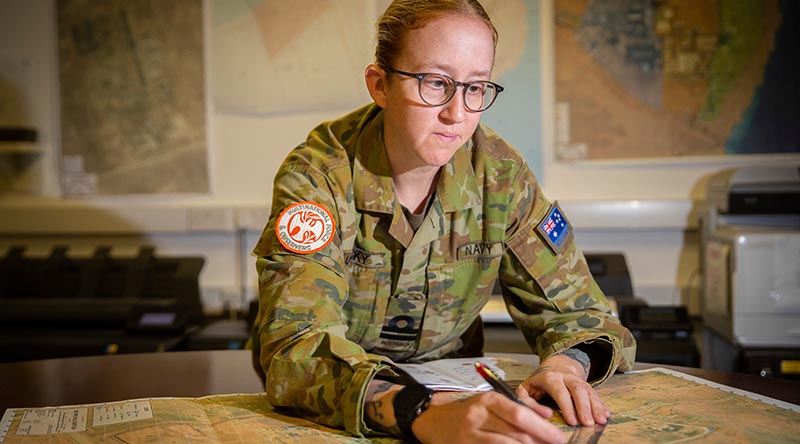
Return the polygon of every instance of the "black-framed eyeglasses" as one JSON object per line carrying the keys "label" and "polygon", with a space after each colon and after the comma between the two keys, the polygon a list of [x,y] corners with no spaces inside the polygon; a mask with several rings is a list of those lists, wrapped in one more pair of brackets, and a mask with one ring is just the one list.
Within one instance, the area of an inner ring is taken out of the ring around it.
{"label": "black-framed eyeglasses", "polygon": [[467,109],[474,112],[481,112],[486,110],[492,105],[499,94],[504,90],[503,86],[490,81],[459,82],[444,74],[432,73],[413,73],[397,70],[393,68],[384,68],[390,72],[417,79],[420,98],[427,104],[431,106],[441,106],[446,104],[453,98],[458,87],[463,86],[463,94],[464,104]]}

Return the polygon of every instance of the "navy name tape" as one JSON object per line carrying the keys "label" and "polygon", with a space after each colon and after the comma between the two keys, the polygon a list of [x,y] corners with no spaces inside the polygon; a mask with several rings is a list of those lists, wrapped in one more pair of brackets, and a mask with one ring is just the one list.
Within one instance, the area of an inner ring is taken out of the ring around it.
{"label": "navy name tape", "polygon": [[557,202],[552,205],[545,218],[538,224],[536,229],[552,250],[558,255],[572,233],[572,228],[568,221],[564,216]]}

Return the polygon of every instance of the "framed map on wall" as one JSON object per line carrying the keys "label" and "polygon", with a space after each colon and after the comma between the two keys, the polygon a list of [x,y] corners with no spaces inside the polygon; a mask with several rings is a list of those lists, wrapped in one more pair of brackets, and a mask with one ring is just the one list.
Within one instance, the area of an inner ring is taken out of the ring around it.
{"label": "framed map on wall", "polygon": [[61,137],[61,178],[64,195],[92,195],[208,193],[210,187],[206,147],[206,125],[202,6],[202,0],[116,0],[104,1],[82,0],[58,0],[57,10]]}
{"label": "framed map on wall", "polygon": [[797,81],[800,76],[800,51],[796,42],[800,40],[800,3],[786,0],[743,1],[737,0],[554,0],[555,26],[555,47],[556,121],[555,136],[556,158],[561,161],[592,160],[646,159],[727,155],[784,154],[800,152],[800,91]]}

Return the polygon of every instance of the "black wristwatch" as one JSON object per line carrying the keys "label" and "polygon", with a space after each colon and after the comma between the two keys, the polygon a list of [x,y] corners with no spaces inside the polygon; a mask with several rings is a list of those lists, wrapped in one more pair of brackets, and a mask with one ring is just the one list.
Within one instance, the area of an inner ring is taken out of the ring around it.
{"label": "black wristwatch", "polygon": [[434,392],[423,385],[418,383],[414,383],[406,386],[397,393],[393,400],[393,407],[395,416],[399,429],[405,438],[418,441],[411,428],[412,422],[427,409],[430,405]]}

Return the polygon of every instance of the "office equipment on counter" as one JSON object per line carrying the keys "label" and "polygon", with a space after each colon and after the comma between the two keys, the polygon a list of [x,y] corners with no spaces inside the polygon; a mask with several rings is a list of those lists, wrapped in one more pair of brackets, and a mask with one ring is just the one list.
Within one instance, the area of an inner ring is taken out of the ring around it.
{"label": "office equipment on counter", "polygon": [[749,167],[722,171],[710,178],[707,187],[708,207],[701,221],[704,308],[703,313],[703,367],[718,370],[737,371],[800,379],[800,280],[797,275],[800,265],[800,165],[769,167]]}
{"label": "office equipment on counter", "polygon": [[[711,176],[707,184],[707,203],[712,211],[717,215],[724,217],[763,215],[771,216],[767,219],[763,218],[756,218],[753,225],[764,225],[776,220],[775,215],[798,215],[798,202],[800,202],[800,165],[790,165],[776,166],[760,166],[726,169]],[[738,223],[744,220],[740,218]]]}
{"label": "office equipment on counter", "polygon": [[694,334],[694,328],[685,306],[651,306],[643,299],[635,295],[626,259],[623,253],[586,253],[586,259],[590,271],[609,301],[613,314],[617,316],[622,324],[631,331],[637,341],[637,361],[692,367],[699,367],[700,357]]}
{"label": "office equipment on counter", "polygon": [[589,269],[601,289],[606,296],[612,308],[612,313],[618,317],[623,325],[630,330],[637,340],[637,361],[692,367],[699,367],[699,354],[693,333],[693,326],[685,306],[651,306],[643,299],[635,295],[626,259],[623,253],[595,253],[585,254]]}
{"label": "office equipment on counter", "polygon": [[685,306],[665,306],[629,305],[621,307],[620,316],[621,323],[628,328],[637,340],[637,348],[636,361],[694,367],[700,366],[700,357],[693,333],[694,328]]}
{"label": "office equipment on counter", "polygon": [[800,346],[800,285],[797,274],[800,269],[800,230],[794,231],[748,227],[720,226],[707,240],[705,248],[705,296],[704,323],[742,346]]}
{"label": "office equipment on counter", "polygon": [[189,335],[181,349],[190,350],[207,350],[226,349],[231,350],[244,349],[250,336],[250,329],[252,325],[252,321],[245,319],[220,319],[211,322]]}
{"label": "office equipment on counter", "polygon": [[178,349],[188,336],[205,322],[201,303],[198,278],[205,260],[200,257],[158,257],[152,247],[142,247],[136,257],[113,258],[109,247],[98,247],[91,258],[73,258],[68,256],[66,247],[54,247],[49,256],[41,258],[25,257],[23,247],[12,247],[0,261],[0,362],[84,355],[161,351]]}

